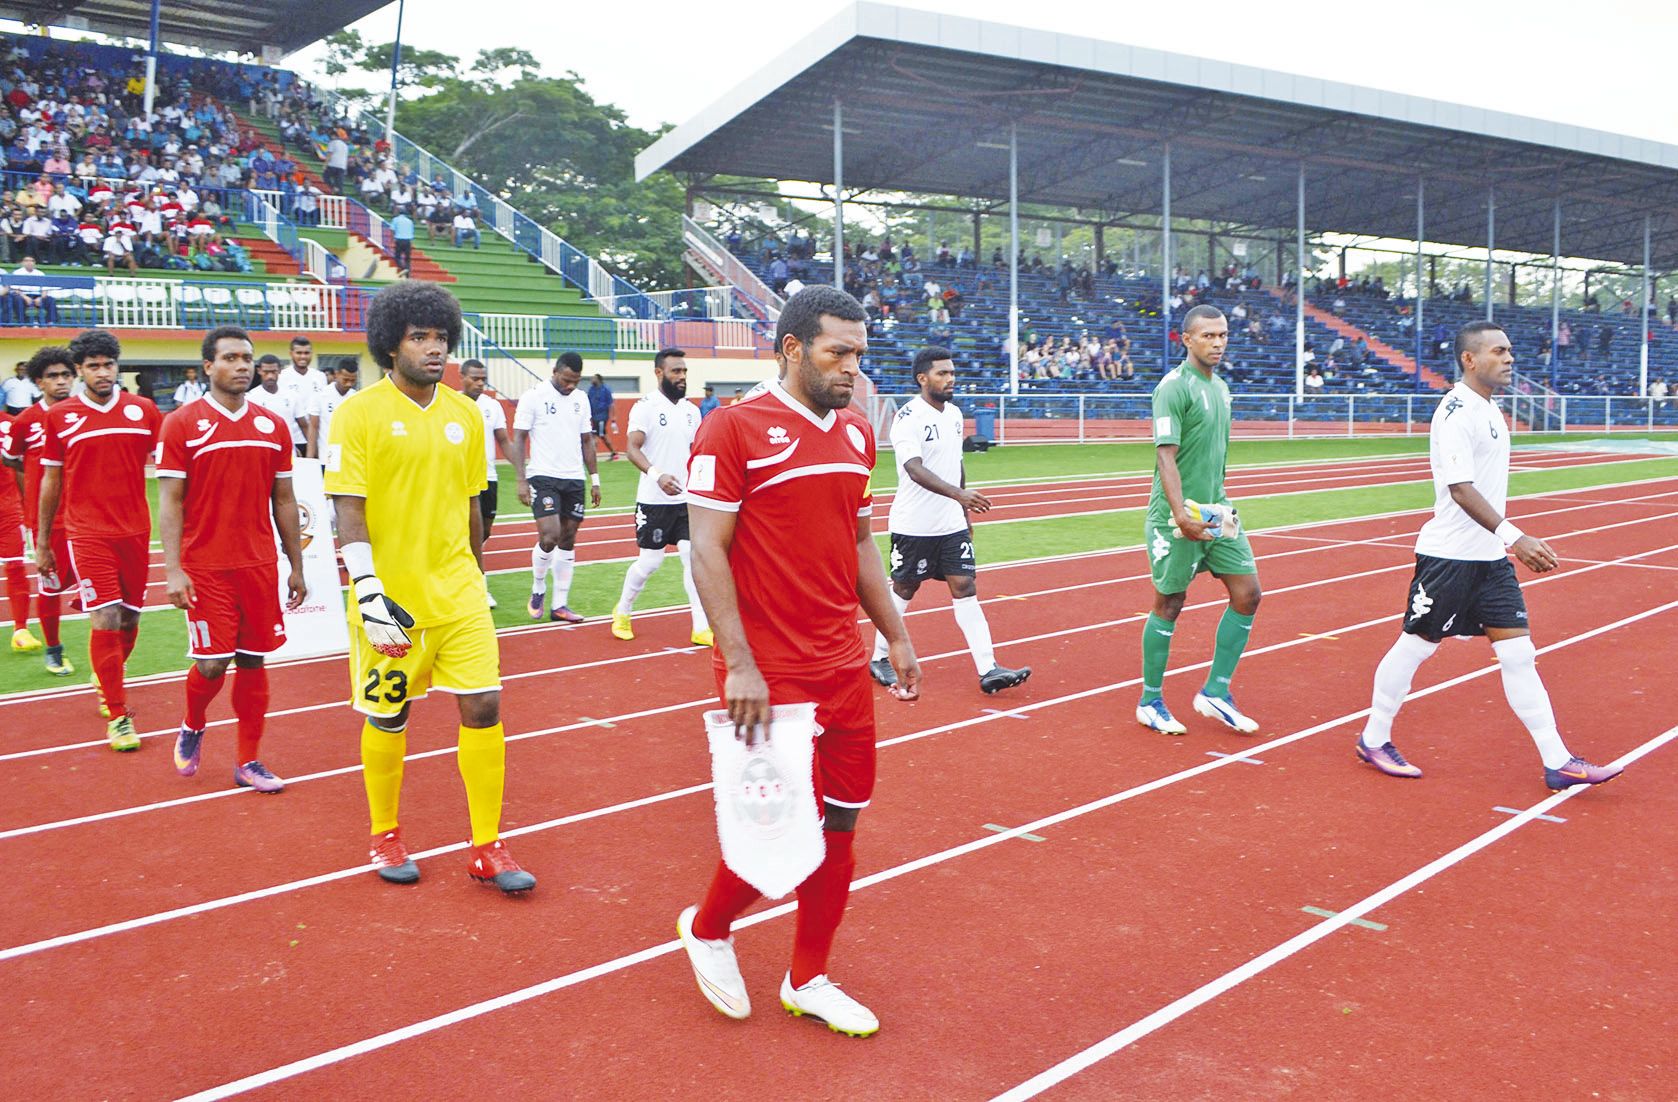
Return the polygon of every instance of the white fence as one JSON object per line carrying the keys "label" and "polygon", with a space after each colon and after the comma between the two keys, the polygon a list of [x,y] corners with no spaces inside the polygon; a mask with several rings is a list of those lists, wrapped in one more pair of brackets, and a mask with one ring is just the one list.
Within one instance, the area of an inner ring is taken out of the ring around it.
{"label": "white fence", "polygon": [[519,359],[509,353],[471,321],[465,321],[462,338],[456,354],[459,360],[476,359],[485,364],[490,387],[503,397],[515,400],[533,385],[542,381],[542,377],[523,364]]}
{"label": "white fence", "polygon": [[546,352],[545,324],[547,319],[545,315],[516,314],[480,314],[478,324],[484,338],[506,349],[530,350],[534,349]]}
{"label": "white fence", "polygon": [[[249,283],[133,278],[77,279],[74,285],[45,285],[45,293],[54,301],[61,324],[144,329],[204,329],[219,324],[236,324],[251,328],[318,331],[360,327],[360,305],[365,292],[305,283]],[[348,296],[356,298],[352,308]]]}

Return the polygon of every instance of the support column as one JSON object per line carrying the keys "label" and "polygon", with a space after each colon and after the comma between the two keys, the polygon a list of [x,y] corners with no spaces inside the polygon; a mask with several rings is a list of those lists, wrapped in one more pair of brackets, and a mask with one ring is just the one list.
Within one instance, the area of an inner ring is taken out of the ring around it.
{"label": "support column", "polygon": [[834,217],[833,246],[834,286],[842,290],[844,286],[844,218],[842,193],[843,185],[843,130],[841,102],[836,97],[833,107],[833,135]]}
{"label": "support column", "polygon": [[1495,247],[1495,189],[1488,188],[1488,208],[1487,255],[1485,268],[1484,287],[1485,313],[1487,321],[1494,321],[1494,286],[1492,254]]}
{"label": "support column", "polygon": [[1561,242],[1561,205],[1559,199],[1554,201],[1553,215],[1552,291],[1551,298],[1551,345],[1550,380],[1549,386],[1553,390],[1557,389],[1559,352],[1557,341],[1559,334],[1560,282],[1559,257]]}
{"label": "support column", "polygon": [[1173,277],[1171,221],[1171,147],[1168,141],[1163,146],[1162,171],[1162,220],[1161,229],[1162,267],[1161,284],[1162,288],[1161,313],[1162,371],[1168,371],[1172,368],[1170,333],[1172,318],[1170,302],[1173,291]]}
{"label": "support column", "polygon": [[1095,223],[1094,228],[1094,241],[1095,255],[1092,267],[1092,272],[1099,273],[1105,258],[1104,227],[1103,223]]}
{"label": "support column", "polygon": [[405,13],[405,0],[399,0],[396,32],[393,48],[389,101],[387,106],[385,139],[391,148],[391,156],[395,158],[394,133],[394,121],[398,91],[398,75],[401,53],[403,20]]}
{"label": "support column", "polygon": [[160,46],[160,16],[161,0],[152,0],[150,16],[150,37],[145,69],[145,86],[143,104],[144,114],[149,123],[155,100],[157,59]]}
{"label": "support column", "polygon": [[1019,391],[1019,337],[1018,270],[1019,250],[1017,125],[1010,124],[1009,154],[1009,342],[1008,351],[1011,395],[1017,395]]}
{"label": "support column", "polygon": [[975,211],[972,216],[972,242],[971,249],[976,269],[986,263],[981,254],[982,239],[981,234],[981,222],[982,216],[980,212]]}
{"label": "support column", "polygon": [[1649,362],[1649,341],[1651,294],[1650,270],[1651,262],[1651,216],[1646,213],[1643,228],[1643,260],[1641,278],[1641,298],[1639,330],[1640,346],[1640,363],[1638,397],[1647,397]]}
{"label": "support column", "polygon": [[1425,180],[1418,178],[1416,186],[1417,205],[1416,210],[1416,275],[1417,287],[1414,307],[1415,353],[1416,369],[1414,389],[1419,391],[1422,387],[1424,335],[1424,305],[1432,275],[1431,267],[1425,278],[1423,270],[1423,246],[1425,230]]}
{"label": "support column", "polygon": [[1296,296],[1295,355],[1295,393],[1297,397],[1304,397],[1305,314],[1304,309],[1305,289],[1305,176],[1304,163],[1299,162],[1297,178],[1296,231],[1296,257],[1297,271],[1295,292]]}

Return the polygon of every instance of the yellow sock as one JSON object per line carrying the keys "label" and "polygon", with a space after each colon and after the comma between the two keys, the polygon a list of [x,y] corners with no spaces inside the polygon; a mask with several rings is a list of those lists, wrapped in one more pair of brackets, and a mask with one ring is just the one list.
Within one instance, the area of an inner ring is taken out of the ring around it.
{"label": "yellow sock", "polygon": [[505,738],[502,723],[484,728],[460,727],[457,755],[457,763],[466,789],[474,846],[485,845],[498,839],[503,799],[505,772]]}
{"label": "yellow sock", "polygon": [[391,732],[377,728],[370,722],[364,722],[361,740],[361,757],[364,768],[364,781],[370,812],[372,834],[379,835],[396,828],[398,824],[398,808],[406,744],[405,730]]}

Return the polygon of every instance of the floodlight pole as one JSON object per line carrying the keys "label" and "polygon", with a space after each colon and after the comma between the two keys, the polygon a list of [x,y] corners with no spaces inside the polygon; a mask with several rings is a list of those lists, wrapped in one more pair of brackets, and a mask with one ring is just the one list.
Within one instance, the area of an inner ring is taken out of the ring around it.
{"label": "floodlight pole", "polygon": [[1554,201],[1553,216],[1552,288],[1551,301],[1551,345],[1549,370],[1550,378],[1550,388],[1555,391],[1558,377],[1560,282],[1559,259],[1561,244],[1561,204],[1559,198]]}
{"label": "floodlight pole", "polygon": [[1488,205],[1487,254],[1484,280],[1485,314],[1487,322],[1494,321],[1494,287],[1492,254],[1495,246],[1495,189],[1488,188]]}
{"label": "floodlight pole", "polygon": [[1171,222],[1171,144],[1166,142],[1163,149],[1162,166],[1162,222],[1161,226],[1162,242],[1162,287],[1161,308],[1162,372],[1172,370],[1170,334],[1172,321],[1171,299],[1173,292],[1173,276]]}
{"label": "floodlight pole", "polygon": [[396,32],[393,48],[389,101],[387,106],[385,138],[393,157],[395,153],[394,136],[395,138],[394,123],[398,90],[398,75],[401,53],[401,39],[403,20],[405,12],[405,0],[399,0]]}
{"label": "floodlight pole", "polygon": [[1646,397],[1648,388],[1650,314],[1651,296],[1650,268],[1651,264],[1651,217],[1646,213],[1643,225],[1643,261],[1641,277],[1641,305],[1639,326],[1640,344],[1640,365],[1638,397]]}
{"label": "floodlight pole", "polygon": [[1423,272],[1423,246],[1425,227],[1425,180],[1418,178],[1416,186],[1416,279],[1417,283],[1414,314],[1415,339],[1414,344],[1416,368],[1414,390],[1422,390],[1423,368],[1423,340],[1424,306],[1427,290]]}
{"label": "floodlight pole", "polygon": [[842,191],[843,182],[843,149],[842,104],[836,97],[833,104],[834,228],[833,237],[834,287],[844,290],[844,221]]}
{"label": "floodlight pole", "polygon": [[1296,397],[1304,397],[1305,313],[1304,309],[1306,248],[1305,243],[1305,170],[1303,160],[1298,164],[1296,216],[1296,255],[1297,273],[1296,277],[1295,372]]}
{"label": "floodlight pole", "polygon": [[149,124],[155,100],[157,61],[160,45],[160,18],[161,0],[152,0],[150,15],[150,37],[145,69],[144,114]]}
{"label": "floodlight pole", "polygon": [[1019,348],[1018,264],[1019,250],[1017,124],[1010,124],[1009,158],[1009,318],[1008,355],[1011,395],[1018,395],[1020,379]]}

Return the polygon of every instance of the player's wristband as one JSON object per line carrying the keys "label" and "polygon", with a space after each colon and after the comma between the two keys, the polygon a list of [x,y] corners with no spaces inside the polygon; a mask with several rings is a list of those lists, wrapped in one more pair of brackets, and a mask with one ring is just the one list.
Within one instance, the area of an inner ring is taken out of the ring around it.
{"label": "player's wristband", "polygon": [[663,476],[662,472],[655,466],[649,465],[646,472],[647,476],[652,479],[656,484]]}
{"label": "player's wristband", "polygon": [[1495,528],[1495,533],[1507,549],[1523,537],[1524,533],[1510,521],[1504,520]]}
{"label": "player's wristband", "polygon": [[599,487],[601,482],[599,473],[597,472],[591,474],[591,484],[595,487]]}
{"label": "player's wristband", "polygon": [[352,581],[376,574],[375,573],[370,543],[363,541],[345,544],[340,550],[346,570]]}

